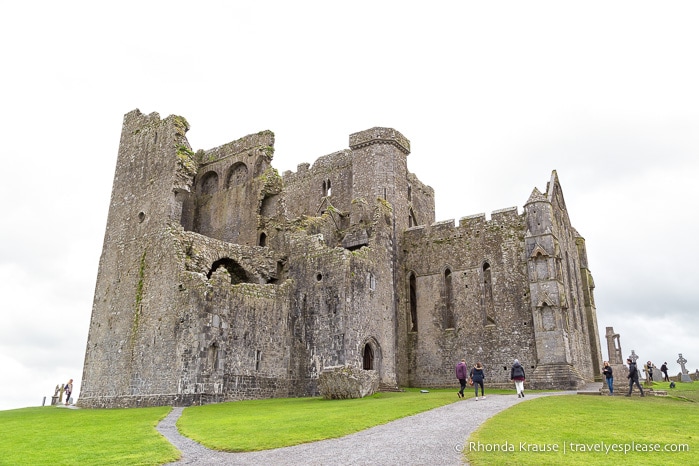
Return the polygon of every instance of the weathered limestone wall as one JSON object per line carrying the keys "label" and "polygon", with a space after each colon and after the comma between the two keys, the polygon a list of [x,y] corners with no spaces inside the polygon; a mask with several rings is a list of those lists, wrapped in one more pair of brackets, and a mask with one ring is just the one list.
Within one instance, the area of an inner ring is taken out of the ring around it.
{"label": "weathered limestone wall", "polygon": [[156,113],[147,116],[135,111],[125,115],[102,255],[100,260],[79,403],[88,406],[100,397],[128,396],[155,393],[175,393],[180,366],[168,356],[174,353],[177,342],[172,332],[172,320],[161,320],[160,309],[175,309],[174,283],[162,280],[163,276],[177,276],[182,266],[172,252],[176,247],[167,223],[180,211],[176,191],[189,189],[194,172],[191,151],[184,135],[189,126],[183,118],[172,116],[162,121]]}
{"label": "weathered limestone wall", "polygon": [[[452,220],[410,229],[405,233],[403,250],[407,250],[405,265],[406,270],[416,275],[418,332],[413,335],[409,352],[413,352],[410,383],[414,386],[447,386],[455,384],[454,367],[461,358],[466,358],[469,368],[480,360],[486,369],[489,383],[507,383],[513,358],[517,358],[525,365],[534,363],[535,349],[525,269],[522,259],[523,249],[524,223],[515,208],[494,213],[490,221],[486,221],[484,214],[461,219],[458,227]],[[409,315],[410,297],[404,295],[402,315]],[[451,317],[447,316],[447,301],[449,295],[451,300]],[[447,270],[450,276],[451,293],[447,293]]]}
{"label": "weathered limestone wall", "polygon": [[257,228],[258,224],[258,216],[265,193],[273,151],[274,135],[269,130],[245,137],[233,142],[205,152],[201,151],[197,154],[199,166],[194,182],[194,192],[189,194],[186,198],[182,223],[185,229],[197,232],[210,237],[233,243],[252,245],[258,244]]}
{"label": "weathered limestone wall", "polygon": [[348,213],[353,195],[352,187],[353,179],[353,161],[351,151],[344,150],[318,158],[311,168],[309,164],[300,164],[296,172],[287,171],[283,174],[286,215],[290,218],[299,217],[303,215],[318,216],[328,208],[328,204],[322,201],[325,197],[334,208]]}

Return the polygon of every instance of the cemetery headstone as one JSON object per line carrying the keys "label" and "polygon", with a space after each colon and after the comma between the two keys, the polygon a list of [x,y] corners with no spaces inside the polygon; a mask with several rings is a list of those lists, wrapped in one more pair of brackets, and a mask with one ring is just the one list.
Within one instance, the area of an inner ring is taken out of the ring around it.
{"label": "cemetery headstone", "polygon": [[682,356],[682,353],[679,353],[679,357],[677,361],[678,365],[679,363],[681,367],[681,372],[680,376],[681,378],[681,382],[693,382],[693,381],[689,375],[685,365],[688,361]]}

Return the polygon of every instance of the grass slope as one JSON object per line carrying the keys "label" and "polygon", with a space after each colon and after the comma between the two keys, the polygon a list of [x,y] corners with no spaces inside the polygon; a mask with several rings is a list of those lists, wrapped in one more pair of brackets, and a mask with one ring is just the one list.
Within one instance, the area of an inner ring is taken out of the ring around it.
{"label": "grass slope", "polygon": [[[464,446],[465,458],[473,465],[541,465],[556,464],[579,465],[636,464],[653,465],[696,464],[699,447],[699,402],[699,383],[678,385],[678,389],[669,391],[669,397],[639,397],[637,393],[631,398],[620,396],[553,396],[524,402],[494,416],[473,433]],[[654,384],[655,389],[665,389],[668,384]]]}

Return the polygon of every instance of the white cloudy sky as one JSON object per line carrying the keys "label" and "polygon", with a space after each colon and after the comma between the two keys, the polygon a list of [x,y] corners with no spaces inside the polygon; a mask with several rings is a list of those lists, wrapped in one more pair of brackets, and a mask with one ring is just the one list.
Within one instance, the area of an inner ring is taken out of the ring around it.
{"label": "white cloudy sky", "polygon": [[41,404],[57,384],[74,377],[78,390],[123,115],[132,110],[183,115],[192,124],[187,137],[195,150],[215,147],[250,133],[270,128],[276,135],[275,167],[283,171],[348,146],[348,134],[375,126],[395,127],[412,142],[408,168],[435,189],[438,221],[515,206],[521,209],[535,186],[544,191],[553,169],[558,171],[573,223],[587,241],[590,267],[595,277],[599,330],[611,325],[620,335],[624,355],[634,349],[643,360],[670,361],[671,372],[679,372],[678,353],[683,352],[692,371],[699,366],[699,287],[696,280],[699,186],[699,4],[693,1],[481,2],[451,1],[216,1],[22,2],[0,0],[0,125],[3,137],[0,194],[4,207],[0,232],[0,364],[6,379],[0,386],[0,410]]}

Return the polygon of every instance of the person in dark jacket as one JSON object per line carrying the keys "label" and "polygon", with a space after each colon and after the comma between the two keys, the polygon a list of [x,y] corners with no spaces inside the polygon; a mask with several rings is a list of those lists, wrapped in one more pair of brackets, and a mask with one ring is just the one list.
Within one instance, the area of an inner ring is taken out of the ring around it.
{"label": "person in dark jacket", "polygon": [[456,378],[459,380],[461,389],[456,393],[459,398],[464,398],[464,390],[466,386],[466,382],[468,377],[468,369],[464,359],[462,359],[457,365],[455,370],[456,374]]}
{"label": "person in dark jacket", "polygon": [[481,362],[477,362],[474,368],[472,368],[470,374],[470,378],[473,384],[475,391],[475,396],[476,400],[479,400],[478,393],[478,388],[480,385],[482,399],[485,399],[484,390],[484,371]]}
{"label": "person in dark jacket", "polygon": [[667,362],[664,362],[661,366],[661,368],[660,369],[663,374],[663,381],[668,382],[670,381],[668,374],[668,371]]}
{"label": "person in dark jacket", "polygon": [[66,399],[65,400],[65,405],[68,406],[70,402],[70,398],[73,390],[73,379],[70,379],[65,385],[64,387]]}
{"label": "person in dark jacket", "polygon": [[640,391],[642,397],[644,396],[644,392],[642,387],[639,382],[639,375],[637,367],[635,361],[634,363],[631,359],[627,359],[627,363],[629,367],[627,378],[629,379],[629,393],[624,396],[630,397],[632,393],[633,389],[633,385],[636,384]]}
{"label": "person in dark jacket", "polygon": [[524,390],[525,372],[523,367],[516,358],[511,369],[511,378],[515,383],[515,385],[518,397],[524,397]]}
{"label": "person in dark jacket", "polygon": [[609,391],[609,396],[613,396],[613,370],[608,361],[604,361],[603,374],[605,376]]}

